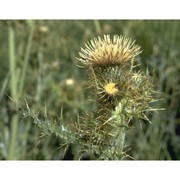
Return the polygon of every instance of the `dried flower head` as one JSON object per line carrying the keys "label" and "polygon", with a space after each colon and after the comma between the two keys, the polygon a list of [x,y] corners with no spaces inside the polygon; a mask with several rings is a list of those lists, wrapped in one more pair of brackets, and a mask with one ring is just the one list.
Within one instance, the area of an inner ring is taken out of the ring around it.
{"label": "dried flower head", "polygon": [[81,52],[79,53],[80,57],[78,60],[80,60],[84,65],[93,66],[97,66],[116,65],[123,64],[134,59],[135,57],[141,53],[140,48],[140,46],[134,44],[136,43],[130,39],[122,36],[115,35],[112,40],[109,35],[104,35],[103,39],[99,38],[101,37],[95,38],[86,44],[85,45],[86,49],[81,48]]}

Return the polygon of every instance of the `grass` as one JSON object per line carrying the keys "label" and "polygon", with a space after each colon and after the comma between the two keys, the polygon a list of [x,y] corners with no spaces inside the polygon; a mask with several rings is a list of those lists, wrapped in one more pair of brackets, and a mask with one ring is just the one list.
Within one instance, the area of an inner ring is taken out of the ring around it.
{"label": "grass", "polygon": [[[151,73],[155,68],[156,80],[156,89],[163,93],[163,100],[158,102],[157,106],[166,110],[150,114],[151,125],[145,121],[142,125],[142,130],[137,130],[136,126],[129,131],[126,137],[126,142],[131,148],[127,153],[136,159],[154,160],[175,159],[180,159],[179,131],[180,97],[180,57],[179,53],[180,37],[180,21],[128,21],[112,20],[64,21],[41,20],[39,21],[0,21],[0,39],[1,43],[0,60],[1,64],[0,71],[0,159],[62,159],[63,149],[59,147],[62,142],[60,138],[50,135],[40,139],[41,131],[33,122],[30,118],[24,118],[27,112],[23,108],[27,107],[24,100],[26,97],[32,115],[38,115],[43,118],[45,106],[50,119],[58,121],[61,117],[63,107],[63,115],[64,123],[71,121],[85,110],[92,110],[92,105],[88,99],[89,93],[85,88],[85,80],[87,76],[85,70],[77,67],[77,62],[76,58],[81,46],[86,42],[98,35],[109,34],[122,34],[132,38],[140,45],[143,51],[140,57],[141,67],[145,71],[147,66]],[[79,150],[78,146],[73,149],[73,146],[68,148],[64,159],[72,159],[76,157],[72,154]],[[17,103],[21,104],[22,110],[18,109]],[[71,80],[72,84],[67,84],[68,80]],[[8,98],[9,95],[13,101]]]}

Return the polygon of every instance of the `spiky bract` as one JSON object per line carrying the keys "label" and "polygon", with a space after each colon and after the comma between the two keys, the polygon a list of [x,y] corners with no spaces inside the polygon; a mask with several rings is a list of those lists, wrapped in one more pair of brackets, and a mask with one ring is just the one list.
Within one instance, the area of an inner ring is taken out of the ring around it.
{"label": "spiky bract", "polygon": [[118,131],[119,133],[119,129],[123,129],[125,128],[122,121],[116,121],[116,114],[117,116],[119,115],[114,112],[113,116],[111,111],[105,110],[107,111],[101,112],[103,111],[87,113],[82,116],[81,117],[73,126],[75,127],[76,136],[78,140],[78,142],[81,146],[81,150],[83,154],[84,149],[88,149],[94,154],[95,154],[97,159],[120,159],[122,155],[122,148],[121,150],[119,144],[122,144],[122,141],[118,138],[119,136]]}

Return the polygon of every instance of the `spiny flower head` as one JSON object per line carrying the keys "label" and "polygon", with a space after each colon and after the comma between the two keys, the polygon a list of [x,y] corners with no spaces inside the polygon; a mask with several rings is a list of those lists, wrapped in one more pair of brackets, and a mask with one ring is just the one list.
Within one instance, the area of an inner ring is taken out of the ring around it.
{"label": "spiny flower head", "polygon": [[136,43],[130,39],[122,36],[115,35],[112,40],[110,36],[111,35],[104,35],[103,39],[99,37],[97,38],[92,39],[91,41],[86,44],[84,50],[82,47],[79,54],[80,56],[79,60],[85,65],[90,66],[97,66],[116,65],[120,65],[132,60],[138,55],[141,53],[140,48],[140,46],[134,44]]}
{"label": "spiny flower head", "polygon": [[91,89],[92,94],[99,103],[105,107],[109,109],[114,109],[115,106],[120,102],[122,98],[126,98],[133,101],[135,105],[137,103],[138,107],[144,107],[149,104],[150,101],[153,100],[152,93],[153,85],[152,78],[147,74],[146,76],[143,72],[139,71],[137,72],[133,70],[132,71],[126,68],[127,67],[112,66],[104,68],[102,67],[97,67],[90,71],[88,84]]}

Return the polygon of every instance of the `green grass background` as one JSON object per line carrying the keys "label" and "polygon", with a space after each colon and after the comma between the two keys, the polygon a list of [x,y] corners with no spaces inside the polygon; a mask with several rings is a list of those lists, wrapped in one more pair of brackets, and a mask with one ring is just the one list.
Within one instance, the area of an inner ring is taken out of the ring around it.
{"label": "green grass background", "polygon": [[[25,97],[32,112],[37,113],[43,111],[45,106],[48,113],[52,119],[59,119],[63,108],[63,119],[67,122],[73,120],[84,110],[91,111],[92,108],[89,101],[88,92],[84,85],[87,75],[85,70],[77,67],[77,62],[76,58],[81,47],[84,43],[97,36],[121,34],[136,40],[136,43],[140,45],[143,51],[140,56],[141,68],[146,71],[147,66],[151,73],[155,69],[156,79],[156,90],[162,92],[163,100],[156,103],[156,107],[165,108],[165,110],[158,113],[151,113],[149,116],[152,124],[144,122],[141,131],[139,127],[132,127],[128,132],[126,138],[126,143],[131,148],[127,153],[138,160],[180,160],[180,53],[180,21],[152,20],[56,20],[24,20],[2,21],[1,19],[0,24],[0,160],[16,159],[21,160],[38,159],[47,160],[73,159],[74,147],[69,147],[64,158],[62,158],[61,140],[54,136],[47,136],[40,141],[41,131],[36,126],[31,119],[22,120],[23,112],[18,108],[18,104],[24,104]],[[68,84],[68,79],[72,80],[73,84]]]}

